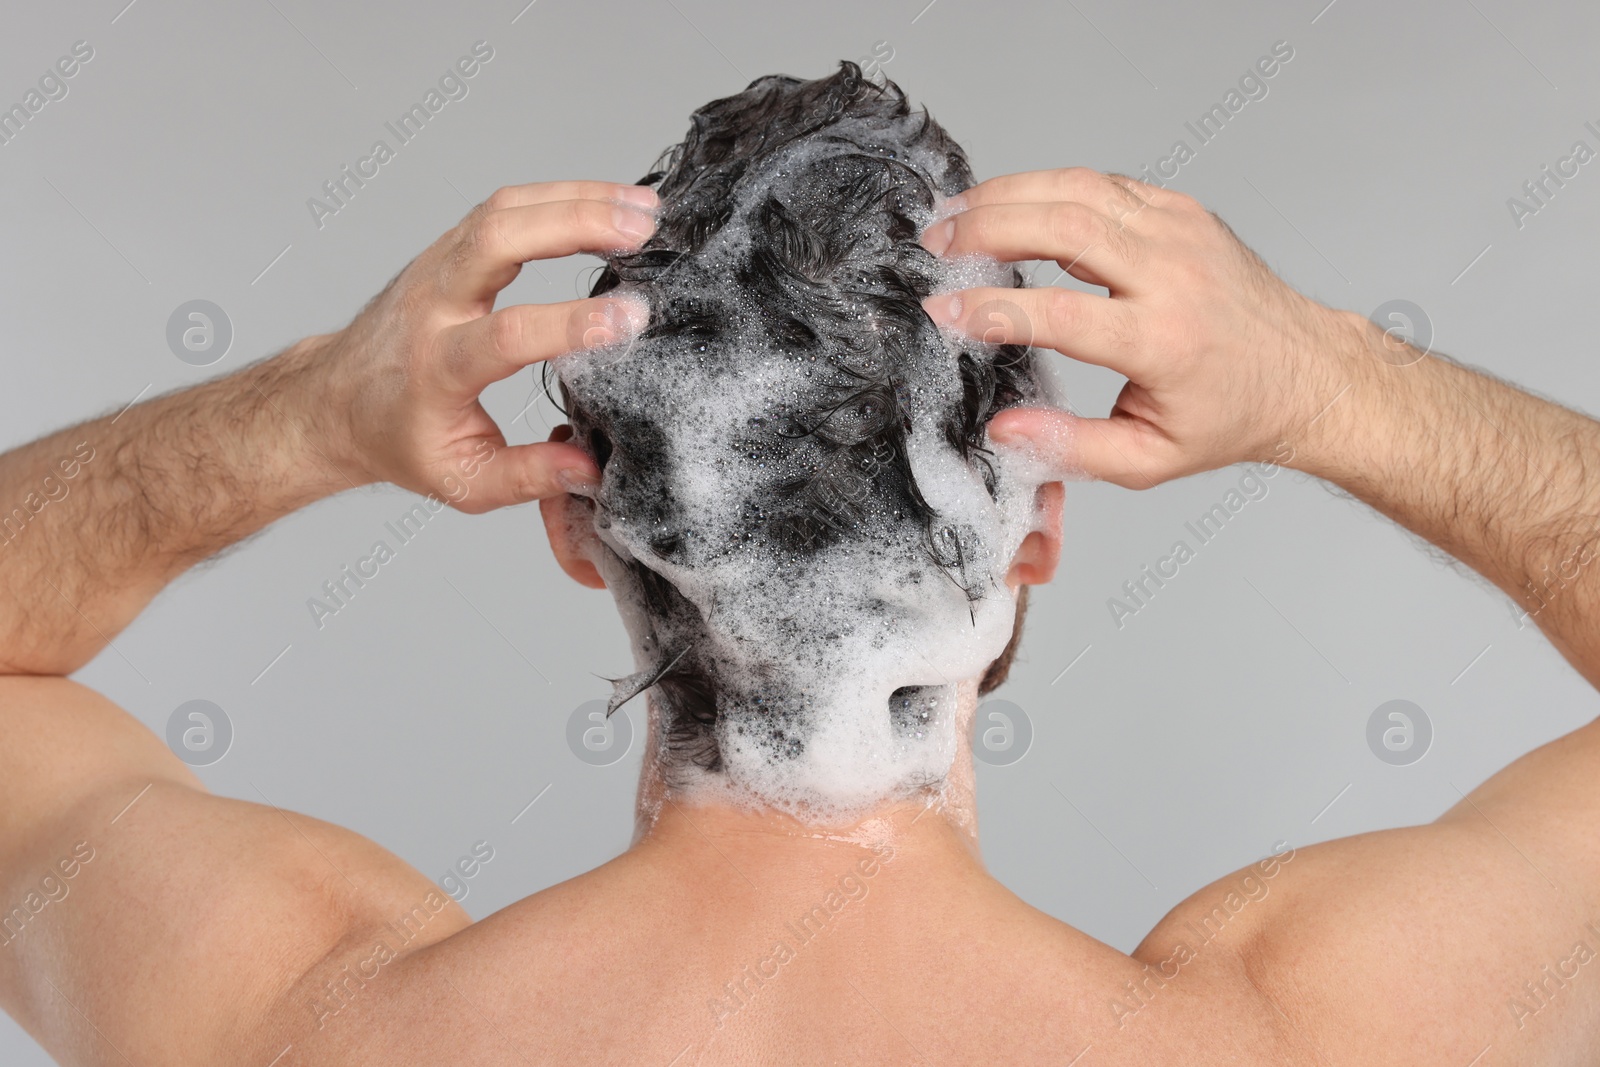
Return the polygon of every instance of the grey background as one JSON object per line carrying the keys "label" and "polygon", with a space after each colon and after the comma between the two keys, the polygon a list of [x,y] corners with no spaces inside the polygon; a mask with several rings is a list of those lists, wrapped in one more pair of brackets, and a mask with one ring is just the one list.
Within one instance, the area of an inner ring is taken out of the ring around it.
{"label": "grey background", "polygon": [[[7,324],[0,444],[9,447],[78,419],[237,368],[308,333],[337,329],[408,260],[498,185],[571,176],[633,181],[683,132],[690,110],[772,71],[816,77],[887,42],[885,70],[965,144],[979,176],[1074,163],[1133,172],[1158,158],[1279,39],[1296,55],[1174,182],[1212,206],[1290,282],[1325,301],[1365,312],[1398,297],[1426,308],[1440,348],[1584,410],[1600,404],[1593,354],[1592,246],[1600,216],[1600,163],[1590,164],[1519,230],[1505,203],[1523,184],[1600,121],[1594,5],[1472,0],[1189,4],[926,2],[770,4],[667,0],[615,3],[503,0],[440,4],[99,0],[11,9],[0,42],[0,103],[9,105],[80,38],[96,56],[0,155],[0,196],[7,205],[0,315]],[[1272,848],[1431,819],[1509,759],[1592,718],[1596,697],[1495,591],[1461,576],[1363,508],[1286,471],[1120,630],[1105,603],[1239,479],[1231,469],[1139,494],[1096,484],[1068,488],[1065,561],[1055,585],[1037,592],[1021,664],[1003,693],[1033,718],[1033,750],[1014,766],[979,766],[985,855],[996,874],[1029,902],[1125,950],[1186,894]],[[496,849],[463,904],[476,917],[601,863],[627,845],[638,749],[608,768],[585,765],[565,745],[566,716],[630,664],[608,597],[569,584],[551,561],[534,506],[477,517],[444,512],[319,632],[305,602],[416,499],[388,488],[348,493],[293,516],[176,584],[79,676],[163,734],[171,710],[191,699],[215,700],[233,720],[233,750],[200,773],[214,791],[309,812],[366,834],[437,879],[480,838]],[[480,38],[494,60],[320,231],[304,204]],[[206,369],[179,362],[164,341],[168,314],[196,297],[222,305],[236,330],[228,357]],[[1381,763],[1365,744],[1367,717],[1389,699],[1414,700],[1434,723],[1433,750],[1410,767]],[[523,374],[486,395],[514,442],[544,438],[553,413],[543,401],[511,424],[535,391]],[[594,263],[573,259],[525,270],[506,301],[571,298]],[[1091,367],[1063,368],[1075,407],[1103,414],[1120,380]],[[49,1062],[13,1024],[0,1020],[0,1061],[21,1066]]]}

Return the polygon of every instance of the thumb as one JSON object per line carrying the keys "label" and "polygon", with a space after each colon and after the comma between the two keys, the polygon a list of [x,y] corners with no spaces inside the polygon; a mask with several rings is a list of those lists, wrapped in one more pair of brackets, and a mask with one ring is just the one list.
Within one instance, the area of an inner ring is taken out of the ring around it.
{"label": "thumb", "polygon": [[1088,419],[1063,410],[1019,407],[1000,412],[989,424],[989,440],[998,445],[1031,449],[1065,476],[1087,477],[1134,489],[1149,488],[1166,480],[1160,461],[1150,451],[1150,427],[1115,410],[1109,418]]}
{"label": "thumb", "polygon": [[599,473],[592,459],[579,447],[559,441],[499,447],[490,459],[481,465],[474,476],[464,482],[464,493],[448,501],[460,511],[475,514],[545,498],[598,485]]}

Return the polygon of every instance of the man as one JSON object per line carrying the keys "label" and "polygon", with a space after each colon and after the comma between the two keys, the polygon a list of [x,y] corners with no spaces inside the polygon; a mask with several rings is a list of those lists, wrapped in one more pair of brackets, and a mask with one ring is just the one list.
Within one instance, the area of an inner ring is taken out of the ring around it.
{"label": "man", "polygon": [[[633,848],[607,865],[472,924],[419,873],[354,833],[267,806],[210,795],[154,735],[102,697],[68,680],[176,574],[293,510],[354,485],[387,481],[479,511],[541,499],[563,567],[593,581],[565,519],[604,482],[591,451],[564,440],[510,448],[475,399],[487,384],[582,345],[606,347],[641,327],[638,305],[616,294],[548,306],[493,306],[523,262],[591,249],[639,248],[654,230],[650,191],[587,181],[503,188],[420,256],[348,326],[229,376],[48,437],[0,458],[0,500],[23,499],[87,443],[95,455],[52,508],[49,536],[21,536],[0,552],[0,579],[12,603],[0,624],[0,903],[9,918],[0,952],[0,1003],[64,1064],[807,1063],[1592,1064],[1600,1026],[1600,735],[1592,724],[1514,762],[1432,825],[1277,851],[1179,904],[1129,956],[1029,908],[987,875],[977,857],[970,751],[956,752],[941,806],[890,800],[856,823],[817,833],[790,816],[668,794]],[[1130,382],[1105,420],[1017,406],[994,415],[987,437],[1130,488],[1269,457],[1339,485],[1519,596],[1549,568],[1576,575],[1533,616],[1580,673],[1600,683],[1600,605],[1586,563],[1595,543],[1600,425],[1442,359],[1410,351],[1363,320],[1296,295],[1191,198],[1124,178],[1071,169],[1000,177],[967,189],[919,239],[933,255],[1052,260],[1108,293],[980,288],[927,298],[931,320],[993,343],[1031,343],[1126,374]],[[1019,547],[1006,579],[1021,586],[1049,580],[1060,541],[1045,525]],[[999,322],[981,310],[1001,298],[1022,312]]]}

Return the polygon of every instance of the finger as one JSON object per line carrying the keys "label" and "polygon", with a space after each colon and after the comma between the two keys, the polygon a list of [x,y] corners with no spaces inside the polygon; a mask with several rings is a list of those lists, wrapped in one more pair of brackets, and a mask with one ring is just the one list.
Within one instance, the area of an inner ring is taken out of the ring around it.
{"label": "finger", "polygon": [[525,367],[569,352],[611,344],[635,335],[648,322],[649,307],[641,297],[621,294],[541,305],[529,304],[510,305],[439,332],[434,345],[434,367],[440,387],[460,394],[475,397],[492,382],[499,381]]}
{"label": "finger", "polygon": [[1171,444],[1148,423],[1131,418],[1114,409],[1110,417],[1102,419],[1083,418],[1069,412],[1039,408],[1011,408],[993,417],[988,428],[989,441],[996,446],[1029,450],[1064,476],[1088,477],[1135,489],[1151,488],[1175,475],[1163,453]]}
{"label": "finger", "polygon": [[441,287],[447,299],[461,307],[474,309],[493,302],[495,295],[515,278],[523,262],[561,257],[587,251],[637,249],[655,230],[654,217],[638,208],[596,200],[572,199],[474,213],[452,232],[441,266]]}
{"label": "finger", "polygon": [[458,510],[474,514],[570,492],[592,496],[599,481],[599,472],[592,459],[581,449],[568,443],[542,442],[498,448],[491,459],[482,465],[469,483],[467,494],[452,502]]}
{"label": "finger", "polygon": [[1121,186],[1141,202],[1154,207],[1160,207],[1174,194],[1163,186],[1156,185],[1116,172],[1107,172],[1104,176],[1110,181]]}
{"label": "finger", "polygon": [[[560,478],[568,494],[591,497],[597,497],[603,471],[594,461],[593,449],[583,452],[591,462],[579,479],[574,471],[564,475]],[[572,425],[564,423],[553,426],[546,440],[557,443],[573,442],[576,431]]]}
{"label": "finger", "polygon": [[966,190],[954,198],[954,207],[961,209],[1002,204],[1039,203],[1063,200],[1078,202],[1103,209],[1108,205],[1133,210],[1146,206],[1150,199],[1139,192],[1139,183],[1120,175],[1106,174],[1089,168],[1072,167],[1010,174],[989,179]]}
{"label": "finger", "polygon": [[1154,360],[1141,347],[1137,314],[1124,302],[1100,295],[1056,287],[1035,289],[977,288],[929,297],[922,303],[932,321],[986,343],[1032,345],[1052,349],[1077,360],[1111,368],[1129,377],[1137,377],[1152,367]]}
{"label": "finger", "polygon": [[654,209],[659,204],[659,198],[653,189],[647,186],[595,181],[555,181],[508,186],[498,189],[475,210],[493,211],[551,202],[577,199],[628,203],[646,211]]}
{"label": "finger", "polygon": [[1122,174],[1108,173],[1103,177],[1126,193],[1126,198],[1120,201],[1113,198],[1106,198],[1103,213],[1114,220],[1119,230],[1133,228],[1147,234],[1151,232],[1150,227],[1157,223],[1157,215],[1151,210],[1169,204],[1170,200],[1165,191],[1150,186]]}
{"label": "finger", "polygon": [[1143,239],[1133,230],[1077,200],[1042,203],[1004,204],[975,207],[927,227],[920,242],[936,255],[951,257],[978,252],[1005,262],[1039,259],[1054,260],[1075,277],[1119,292],[1135,281],[1135,268],[1143,256]]}

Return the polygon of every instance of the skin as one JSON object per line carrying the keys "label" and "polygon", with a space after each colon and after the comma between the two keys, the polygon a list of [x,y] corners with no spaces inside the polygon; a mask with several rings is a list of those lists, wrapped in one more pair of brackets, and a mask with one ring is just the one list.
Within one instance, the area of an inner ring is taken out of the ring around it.
{"label": "skin", "polygon": [[[599,583],[565,519],[595,471],[586,454],[561,440],[510,448],[476,400],[484,386],[544,358],[626,333],[637,311],[609,298],[492,310],[523,261],[637,243],[649,215],[618,207],[626,186],[556,182],[503,190],[420,256],[349,325],[228,376],[50,436],[0,457],[0,501],[26,501],[83,441],[94,451],[23,533],[0,547],[0,804],[0,907],[34,911],[0,949],[0,1004],[64,1064],[657,1063],[1582,1064],[1600,1037],[1600,734],[1592,723],[1509,764],[1432,824],[1296,848],[1293,842],[1179,904],[1130,956],[1026,906],[985,872],[978,852],[970,752],[959,754],[943,804],[893,803],[857,825],[826,827],[672,797],[622,857],[474,923],[419,872],[353,832],[261,803],[214,796],[138,720],[66,676],[92,658],[177,574],[300,507],[349,487],[387,480],[474,512],[541,499],[560,565],[585,585]],[[1035,448],[1086,474],[1135,489],[1246,460],[1276,459],[1333,482],[1479,571],[1520,602],[1583,677],[1600,683],[1595,553],[1600,424],[1435,356],[1413,352],[1364,321],[1295,294],[1193,199],[1118,177],[1075,169],[999,177],[969,190],[923,238],[934,252],[1053,260],[1106,295],[1055,289],[962,293],[926,302],[934,319],[991,340],[1025,340],[1124,373],[1130,382],[1107,418],[1013,409],[990,428],[996,445]],[[1047,582],[1059,551],[1059,526],[1044,522],[1018,553],[1012,583]],[[827,933],[802,941],[793,924],[820,905]],[[1535,1013],[1524,981],[1552,990]],[[1049,488],[1040,509],[1059,511],[1059,487]]]}

